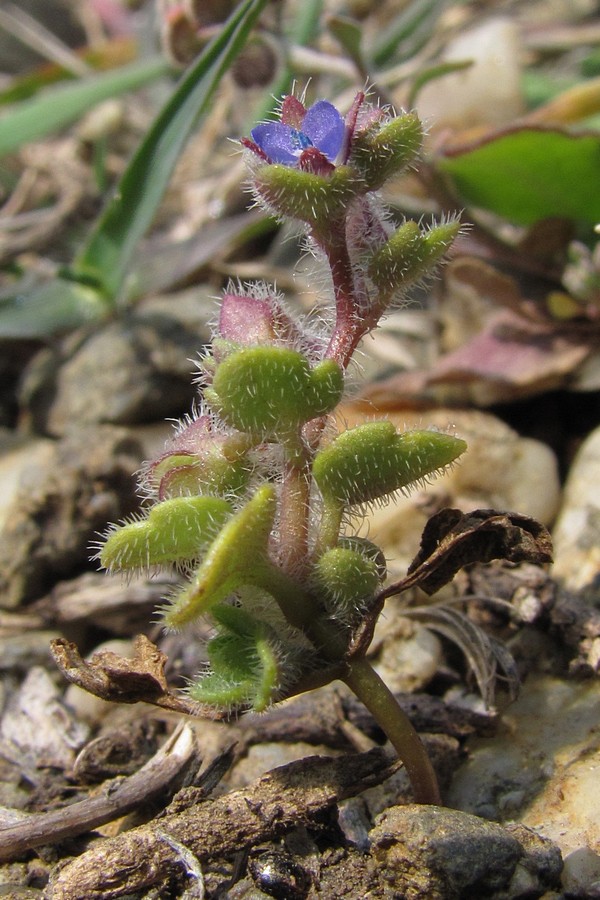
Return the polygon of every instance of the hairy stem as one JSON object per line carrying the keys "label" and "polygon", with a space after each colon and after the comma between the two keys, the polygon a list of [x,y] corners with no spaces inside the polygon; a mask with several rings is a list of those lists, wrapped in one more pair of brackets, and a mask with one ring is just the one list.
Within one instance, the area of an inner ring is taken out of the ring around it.
{"label": "hairy stem", "polygon": [[392,693],[364,657],[352,659],[349,664],[349,671],[341,678],[370,711],[395,748],[409,775],[416,802],[425,804],[440,805],[441,799],[436,776],[426,751],[417,733],[406,715],[400,707]]}
{"label": "hairy stem", "polygon": [[309,510],[311,475],[311,457],[298,438],[293,445],[286,446],[286,459],[284,464],[282,490],[280,495],[279,526],[279,542],[280,564],[283,570],[288,573],[301,574],[302,565],[306,562],[308,554]]}
{"label": "hairy stem", "polygon": [[313,234],[313,238],[326,254],[332,276],[336,309],[336,322],[324,357],[334,359],[343,369],[347,367],[362,337],[375,328],[381,315],[381,309],[364,315],[359,314],[359,306],[356,295],[356,288],[353,268],[345,234],[346,226],[344,222],[336,230],[333,225],[330,232],[337,237],[320,238]]}
{"label": "hairy stem", "polygon": [[339,538],[344,507],[340,505],[329,502],[324,502],[316,540],[314,550],[314,557],[317,559],[328,550],[337,546]]}

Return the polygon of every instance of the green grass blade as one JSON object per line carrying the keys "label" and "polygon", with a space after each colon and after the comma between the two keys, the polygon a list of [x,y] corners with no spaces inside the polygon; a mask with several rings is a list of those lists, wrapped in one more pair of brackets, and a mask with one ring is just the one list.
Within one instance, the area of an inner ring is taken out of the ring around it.
{"label": "green grass blade", "polygon": [[8,108],[0,117],[0,157],[18,150],[23,145],[43,137],[73,122],[95,105],[107,99],[137,88],[167,73],[171,67],[161,57],[142,62],[137,62],[119,69],[41,91],[35,97]]}
{"label": "green grass blade", "polygon": [[105,208],[87,244],[75,262],[72,271],[74,277],[92,279],[107,299],[114,303],[120,294],[136,245],[151,223],[185,143],[202,114],[206,111],[221,78],[243,46],[252,27],[266,4],[266,0],[245,0],[234,12],[221,32],[202,53],[196,62],[184,76],[176,90],[158,116],[127,168],[114,195]]}

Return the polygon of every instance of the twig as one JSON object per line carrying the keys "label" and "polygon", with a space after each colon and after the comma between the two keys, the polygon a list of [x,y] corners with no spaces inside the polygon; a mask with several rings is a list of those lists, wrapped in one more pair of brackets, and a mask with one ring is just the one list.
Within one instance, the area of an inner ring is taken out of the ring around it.
{"label": "twig", "polygon": [[52,843],[83,833],[120,817],[158,796],[165,795],[165,801],[180,787],[190,769],[199,767],[201,761],[193,730],[188,724],[181,724],[154,757],[136,773],[128,778],[110,780],[102,794],[47,813],[33,814],[27,819],[13,826],[0,830],[0,861],[16,858],[28,849]]}

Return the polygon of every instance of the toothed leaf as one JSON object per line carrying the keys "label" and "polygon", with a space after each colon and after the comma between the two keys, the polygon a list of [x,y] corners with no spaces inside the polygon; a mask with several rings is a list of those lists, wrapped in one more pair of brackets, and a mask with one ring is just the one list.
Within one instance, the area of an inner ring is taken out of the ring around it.
{"label": "toothed leaf", "polygon": [[372,501],[408,486],[448,465],[466,450],[465,442],[451,435],[429,430],[415,430],[398,434],[390,421],[382,421],[362,424],[339,435],[332,443],[317,454],[313,470],[314,478],[326,501],[348,506]]}
{"label": "toothed leaf", "polygon": [[317,174],[277,164],[262,166],[253,177],[252,184],[257,193],[275,213],[324,227],[333,219],[340,217],[354,197],[366,190],[365,184],[354,169],[343,165],[337,167],[329,175]]}
{"label": "toothed leaf", "polygon": [[451,245],[460,228],[459,222],[451,221],[437,225],[426,231],[421,230],[415,221],[406,221],[372,257],[368,265],[368,274],[379,290],[385,294],[405,288],[432,269],[445,254]]}
{"label": "toothed leaf", "polygon": [[195,497],[180,497],[163,501],[152,507],[146,518],[124,524],[108,535],[99,555],[101,566],[111,570],[122,570],[142,568],[172,563],[193,561],[199,558],[204,548],[210,543],[233,512],[232,507],[225,499],[209,496]]}
{"label": "toothed leaf", "polygon": [[213,616],[222,628],[222,632],[208,642],[207,651],[212,671],[200,679],[190,687],[189,692],[192,698],[206,704],[229,707],[250,706],[257,711],[262,711],[271,703],[279,686],[280,676],[276,653],[273,648],[275,639],[271,629],[264,623],[257,620],[238,607],[221,605],[213,609]]}
{"label": "toothed leaf", "polygon": [[330,412],[341,399],[343,388],[343,376],[338,364],[329,359],[311,368],[303,355],[291,349],[275,346],[261,346],[243,349],[228,356],[218,365],[211,388],[205,390],[205,396],[226,422],[238,430],[262,437],[286,434],[311,419]]}

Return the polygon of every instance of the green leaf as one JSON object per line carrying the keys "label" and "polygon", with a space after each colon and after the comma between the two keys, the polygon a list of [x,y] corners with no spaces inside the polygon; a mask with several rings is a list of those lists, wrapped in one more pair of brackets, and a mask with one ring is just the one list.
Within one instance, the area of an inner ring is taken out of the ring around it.
{"label": "green leaf", "polygon": [[403,5],[401,12],[378,33],[377,39],[371,55],[373,63],[378,69],[392,62],[399,62],[412,57],[429,38],[433,31],[436,21],[443,11],[445,4],[437,0],[415,0],[407,6]]}
{"label": "green leaf", "polygon": [[218,365],[211,387],[205,389],[204,397],[227,423],[238,430],[262,438],[285,435],[296,430],[300,425],[318,416],[324,415],[333,410],[341,398],[344,384],[342,371],[334,360],[324,360],[311,369],[307,359],[300,353],[290,348],[266,345],[246,347],[230,354]]}
{"label": "green leaf", "polygon": [[24,279],[25,283],[0,300],[0,338],[19,339],[44,338],[88,323],[95,322],[107,316],[109,310],[105,301],[93,290],[82,284],[57,278],[32,288],[29,279]]}
{"label": "green leaf", "polygon": [[360,70],[364,69],[364,61],[362,56],[361,47],[362,30],[359,22],[349,17],[341,15],[330,15],[327,20],[327,28],[345,51],[349,57],[357,66]]}
{"label": "green leaf", "polygon": [[530,225],[547,217],[559,217],[573,220],[586,230],[591,229],[600,219],[600,134],[587,133],[578,135],[561,130],[530,127],[518,127],[457,150],[435,160],[435,167],[449,177],[452,187],[462,202],[491,211],[519,225]]}
{"label": "green leaf", "polygon": [[367,503],[408,487],[412,484],[437,473],[457,459],[467,448],[464,441],[451,435],[432,430],[416,430],[397,433],[393,423],[388,420],[361,424],[340,434],[326,447],[316,455],[313,470],[314,478],[326,502],[348,506]]}
{"label": "green leaf", "polygon": [[253,496],[222,528],[209,548],[202,562],[193,575],[191,582],[171,597],[171,603],[164,611],[164,623],[169,628],[179,628],[204,614],[244,584],[256,584],[261,585],[270,566],[267,559],[268,540],[272,529],[276,510],[276,498],[274,489],[269,485],[263,485]]}
{"label": "green leaf", "polygon": [[208,109],[220,80],[242,48],[251,29],[266,4],[266,0],[245,0],[232,15],[219,35],[210,43],[187,73],[156,119],[127,168],[114,195],[103,212],[86,246],[75,261],[73,272],[75,276],[94,280],[103,294],[114,301],[120,293],[136,245],[151,223],[185,143],[201,117]]}
{"label": "green leaf", "polygon": [[108,536],[99,554],[100,564],[110,571],[145,569],[152,566],[193,561],[199,558],[203,550],[215,537],[232,514],[232,508],[225,499],[209,496],[171,498],[155,505],[144,519],[128,522],[115,528]]}
{"label": "green leaf", "polygon": [[189,688],[191,698],[204,703],[229,708],[236,706],[251,706],[256,711],[262,711],[271,703],[280,685],[281,675],[277,658],[274,648],[277,643],[276,635],[269,626],[253,617],[237,606],[221,605],[213,608],[213,616],[220,627],[220,633],[208,642],[207,650],[212,672],[202,677]]}
{"label": "green leaf", "polygon": [[140,87],[169,72],[170,68],[164,58],[156,57],[146,61],[133,63],[113,71],[92,76],[88,78],[40,91],[35,97],[7,109],[0,117],[0,157],[15,151],[24,144],[41,138],[71,123],[95,105],[107,99]]}

